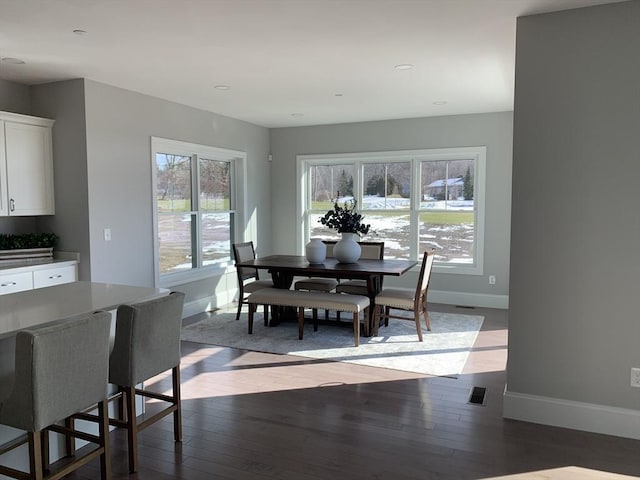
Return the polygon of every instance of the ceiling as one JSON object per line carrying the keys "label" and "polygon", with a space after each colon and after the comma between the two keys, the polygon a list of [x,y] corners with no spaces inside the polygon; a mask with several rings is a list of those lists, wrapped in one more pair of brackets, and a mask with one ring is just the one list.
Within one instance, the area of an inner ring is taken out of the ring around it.
{"label": "ceiling", "polygon": [[[16,58],[26,62],[20,65],[0,60],[0,79],[29,85],[82,77],[268,127],[312,125],[512,110],[513,104],[516,17],[524,15],[610,3],[619,0],[0,0],[0,58]],[[394,69],[399,64],[413,64],[410,70]]]}

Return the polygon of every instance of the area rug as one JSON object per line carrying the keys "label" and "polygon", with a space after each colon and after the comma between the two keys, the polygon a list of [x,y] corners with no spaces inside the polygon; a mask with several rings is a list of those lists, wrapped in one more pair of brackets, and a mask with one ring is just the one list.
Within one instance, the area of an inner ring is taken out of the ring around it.
{"label": "area rug", "polygon": [[423,342],[418,342],[414,321],[391,319],[388,327],[381,326],[378,337],[361,337],[359,348],[353,345],[353,332],[350,322],[345,320],[343,325],[320,325],[318,331],[314,333],[311,321],[305,322],[304,340],[298,340],[297,323],[287,322],[274,327],[264,327],[262,314],[255,313],[253,335],[247,334],[247,315],[244,310],[239,321],[235,321],[235,313],[220,313],[182,329],[182,340],[262,352],[294,355],[316,359],[323,359],[400,370],[429,375],[455,377],[461,373],[483,322],[483,316],[433,312],[430,313],[432,330],[428,332],[423,326]]}

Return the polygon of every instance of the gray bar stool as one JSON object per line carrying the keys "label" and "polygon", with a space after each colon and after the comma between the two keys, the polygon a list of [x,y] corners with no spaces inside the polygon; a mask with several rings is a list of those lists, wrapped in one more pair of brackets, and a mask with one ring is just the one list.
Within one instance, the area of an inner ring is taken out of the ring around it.
{"label": "gray bar stool", "polygon": [[[99,456],[100,460],[101,479],[106,480],[111,478],[107,410],[107,391],[110,325],[112,316],[106,312],[98,312],[81,317],[42,327],[17,332],[15,351],[15,372],[13,377],[0,382],[0,423],[26,431],[27,435],[5,448],[0,447],[0,453],[5,453],[28,442],[30,471],[24,472],[5,466],[0,466],[0,474],[19,479],[59,479]],[[59,471],[49,473],[49,455],[48,444],[50,431],[70,437],[79,438],[97,444],[96,448],[62,467]],[[98,436],[54,424],[95,405],[98,405]]]}
{"label": "gray bar stool", "polygon": [[[179,443],[182,439],[181,407],[180,392],[180,335],[184,294],[180,292],[172,292],[167,296],[144,302],[120,306],[117,311],[115,341],[109,364],[109,382],[118,386],[124,405],[124,419],[109,419],[110,424],[126,428],[128,432],[129,469],[132,473],[137,471],[138,458],[137,451],[137,433],[151,424],[172,413],[174,422],[174,440]],[[166,395],[134,387],[138,384],[168,370],[172,370],[172,395]],[[135,406],[135,395],[163,401],[170,405],[153,415],[138,421]]]}

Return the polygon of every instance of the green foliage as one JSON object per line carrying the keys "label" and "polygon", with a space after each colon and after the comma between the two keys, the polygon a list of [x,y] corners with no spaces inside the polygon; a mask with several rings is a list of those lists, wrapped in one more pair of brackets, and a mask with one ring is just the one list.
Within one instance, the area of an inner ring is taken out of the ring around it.
{"label": "green foliage", "polygon": [[[368,180],[365,191],[366,195],[376,195],[380,197],[385,197],[385,181],[383,175],[374,175]],[[391,175],[387,175],[387,188],[386,193],[388,198],[393,195],[403,196],[402,192],[403,190],[402,185]]]}
{"label": "green foliage", "polygon": [[340,233],[349,233],[368,234],[371,225],[362,223],[363,216],[356,212],[357,201],[353,200],[345,201],[341,207],[336,198],[333,205],[333,209],[328,211],[324,216],[319,219],[320,223],[330,228],[335,229]]}
{"label": "green foliage", "polygon": [[30,233],[28,234],[0,234],[0,250],[24,249],[31,248],[53,248],[58,238],[54,233]]}
{"label": "green foliage", "polygon": [[470,169],[468,166],[466,172],[463,178],[463,196],[464,200],[473,200],[474,195],[474,191],[473,180],[471,176]]}
{"label": "green foliage", "polygon": [[342,192],[343,196],[353,196],[353,177],[351,176],[347,177],[346,170],[345,172],[344,168],[338,180],[338,191]]}

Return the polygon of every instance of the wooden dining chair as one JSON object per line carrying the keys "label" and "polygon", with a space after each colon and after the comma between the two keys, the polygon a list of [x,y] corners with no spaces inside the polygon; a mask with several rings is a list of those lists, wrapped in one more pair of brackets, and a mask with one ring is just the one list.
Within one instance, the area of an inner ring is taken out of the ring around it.
{"label": "wooden dining chair", "polygon": [[[238,263],[252,260],[256,258],[253,241],[241,243],[236,243],[232,245],[236,269],[239,293],[237,313],[236,320],[239,320],[242,307],[243,304],[247,304],[247,295],[260,289],[274,287],[272,280],[260,280],[258,270],[259,269],[247,267],[239,267]],[[265,305],[264,317],[265,327],[268,323],[268,305]]]}
{"label": "wooden dining chair", "polygon": [[434,259],[434,250],[424,253],[423,259],[417,285],[415,289],[402,288],[384,288],[375,298],[375,310],[373,324],[373,335],[377,337],[380,321],[384,319],[386,324],[390,318],[408,320],[412,319],[392,312],[391,310],[412,311],[419,340],[422,343],[423,337],[420,322],[420,314],[424,316],[425,324],[428,331],[431,330],[430,320],[427,308],[427,292]]}
{"label": "wooden dining chair", "polygon": [[[343,281],[336,287],[336,293],[344,293],[362,295],[368,296],[367,280],[356,279]],[[360,258],[365,259],[375,259],[384,260],[384,242],[358,242],[361,247],[362,252]],[[380,284],[378,285],[376,290],[381,289],[382,276],[377,279]]]}
{"label": "wooden dining chair", "polygon": [[[294,283],[294,289],[303,291],[332,292],[339,284],[338,279],[315,277],[311,277],[306,279],[300,280]],[[333,257],[333,249],[337,241],[323,240],[327,248],[326,255],[329,258]],[[313,310],[313,317],[315,323],[317,319],[317,310]],[[328,320],[328,310],[325,310],[325,321]]]}

